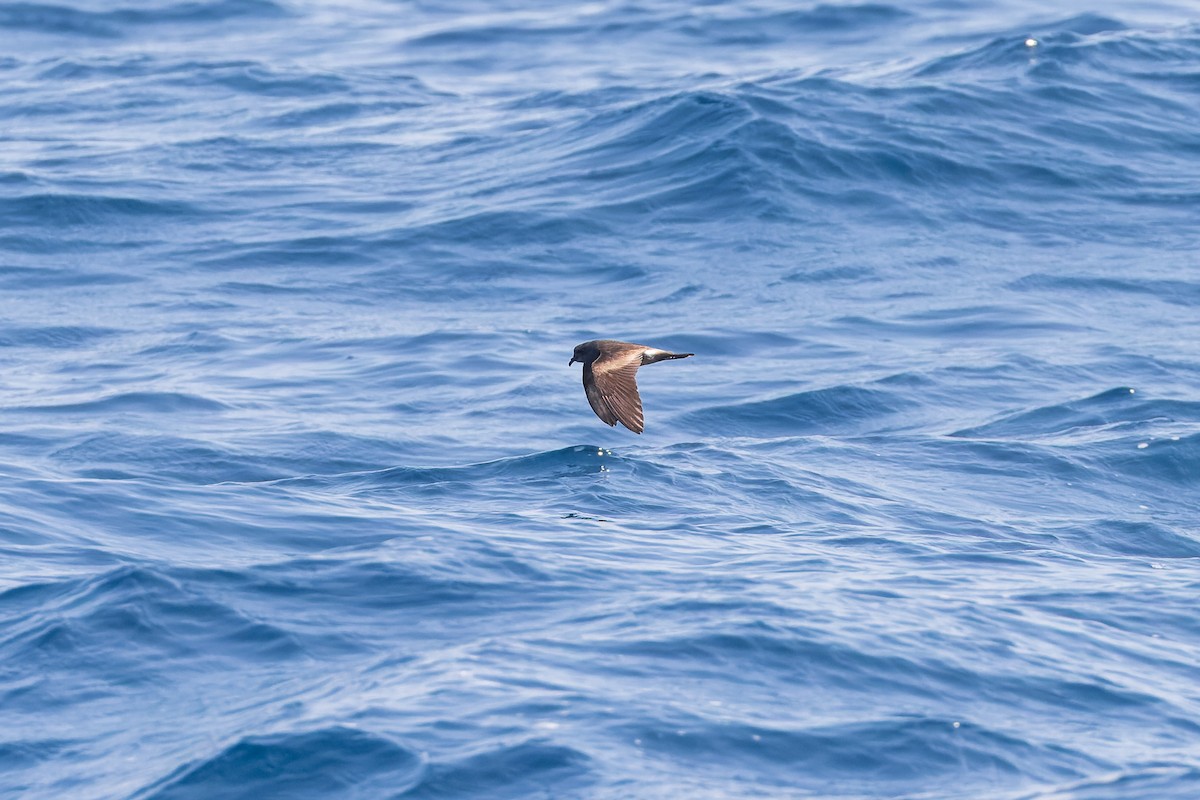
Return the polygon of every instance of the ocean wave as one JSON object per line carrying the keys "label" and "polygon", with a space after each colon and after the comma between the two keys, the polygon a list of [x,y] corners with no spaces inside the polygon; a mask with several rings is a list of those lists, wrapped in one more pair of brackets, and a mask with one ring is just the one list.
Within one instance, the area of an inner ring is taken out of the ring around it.
{"label": "ocean wave", "polygon": [[795,436],[818,433],[826,435],[837,433],[842,435],[875,431],[895,424],[895,415],[914,407],[913,403],[899,393],[882,389],[850,386],[838,386],[796,393],[770,400],[752,401],[732,405],[712,407],[688,413],[685,417],[689,424],[720,429],[728,435],[769,436]]}
{"label": "ocean wave", "polygon": [[[810,775],[847,771],[855,776],[847,779],[847,789],[868,793],[887,787],[889,792],[927,791],[938,786],[942,791],[985,790],[997,775],[1029,775],[1026,764],[1037,763],[1041,780],[1076,778],[1105,765],[1066,749],[1047,748],[986,727],[944,718],[912,716],[890,717],[803,729],[782,729],[774,725],[712,724],[701,727],[634,728],[629,732],[648,752],[704,765],[700,768],[711,771],[717,763],[775,765],[785,764]],[[959,770],[966,767],[970,774],[989,774],[974,787],[965,787]],[[800,781],[817,791],[821,781]],[[926,766],[914,770],[916,763]]]}
{"label": "ocean wave", "polygon": [[[574,214],[555,214],[547,213],[487,210],[417,226],[408,226],[395,235],[397,239],[441,243],[480,243],[484,247],[543,245],[561,244],[583,237],[607,233],[611,230],[603,223]],[[494,274],[495,266],[489,266],[488,271]]]}
{"label": "ocean wave", "polygon": [[387,736],[352,727],[332,726],[310,730],[275,732],[241,737],[212,755],[179,768],[172,774],[134,794],[142,800],[180,800],[187,798],[219,796],[247,798],[283,794],[292,797],[326,797],[331,796],[363,798],[403,794],[421,782],[427,766],[421,755]]}
{"label": "ocean wave", "polygon": [[[1200,483],[1200,432],[1186,435],[1141,435],[1109,443],[1094,456],[1095,462],[1141,483],[1192,487]],[[1191,502],[1185,502],[1183,507],[1191,507]]]}
{"label": "ocean wave", "polygon": [[556,786],[557,790],[568,794],[585,790],[590,783],[589,757],[576,749],[533,740],[490,749],[484,752],[464,757],[452,763],[431,763],[419,784],[406,793],[405,798],[441,798],[470,797],[484,786],[505,796],[520,797],[542,792],[548,786]]}
{"label": "ocean wave", "polygon": [[191,23],[224,22],[244,17],[257,18],[287,16],[286,8],[268,0],[217,0],[213,2],[188,2],[169,4],[150,9],[128,8],[115,8],[100,12],[65,6],[29,2],[0,4],[0,27],[40,33],[105,38],[119,38],[131,33],[130,26],[143,26],[169,23]]}
{"label": "ocean wave", "polygon": [[21,411],[60,414],[80,414],[122,412],[161,413],[204,412],[222,412],[230,407],[217,400],[183,392],[151,391],[130,391],[78,402],[22,406]]}
{"label": "ocean wave", "polygon": [[9,225],[18,224],[38,229],[47,225],[60,226],[108,225],[182,216],[194,216],[200,214],[200,210],[192,204],[180,201],[156,200],[111,195],[43,193],[0,199],[0,210]]}
{"label": "ocean wave", "polygon": [[[1133,97],[1051,97],[1044,88],[994,90],[940,85],[916,88],[876,87],[823,77],[794,78],[779,76],[726,89],[696,91],[607,106],[545,145],[556,169],[551,184],[582,183],[596,187],[587,195],[591,212],[618,219],[711,220],[733,215],[761,219],[794,219],[836,208],[874,214],[888,220],[927,223],[933,218],[956,219],[967,213],[973,222],[1006,227],[1039,223],[1033,219],[1009,222],[945,204],[938,190],[972,187],[979,196],[1000,198],[1019,192],[1054,198],[1063,214],[1074,205],[1073,194],[1082,188],[1104,188],[1117,197],[1146,196],[1145,179],[1163,180],[1164,174],[1138,174],[1144,168],[1100,156],[1063,161],[1043,156],[1047,139],[1084,142],[1104,150],[1119,146],[1114,138],[1098,139],[1100,127],[1112,123],[1108,115],[1114,101],[1149,109],[1155,100],[1147,93]],[[936,127],[905,128],[880,110],[855,111],[878,136],[849,139],[842,134],[845,124],[833,114],[846,105],[894,108],[898,114],[927,114],[940,107],[943,121]],[[1028,129],[1029,103],[1071,104],[1088,112],[1075,127]],[[981,110],[999,103],[1006,121],[991,131],[977,131],[972,122]],[[1129,128],[1121,139],[1154,137],[1151,130]],[[1025,47],[1018,41],[1002,44],[1006,48]],[[980,139],[994,140],[993,146],[979,147]]]}
{"label": "ocean wave", "polygon": [[778,11],[755,10],[752,14],[735,9],[716,8],[711,14],[695,14],[680,18],[677,23],[682,31],[722,45],[751,45],[790,40],[794,37],[843,37],[869,35],[895,35],[897,29],[913,16],[909,11],[894,5],[879,3],[852,3],[837,5],[820,3],[807,8]]}
{"label": "ocean wave", "polygon": [[1200,786],[1200,769],[1185,763],[1166,763],[1156,760],[1133,768],[1106,770],[1099,776],[1061,783],[1046,791],[1018,795],[1018,800],[1039,800],[1046,797],[1067,796],[1080,800],[1106,800],[1113,797],[1132,797],[1136,796],[1187,800]]}
{"label": "ocean wave", "polygon": [[1149,397],[1129,387],[1116,387],[1079,400],[1053,404],[1022,412],[982,425],[957,431],[950,435],[966,438],[1021,439],[1067,443],[1082,440],[1100,441],[1137,435],[1142,425],[1173,423],[1200,424],[1200,402]]}
{"label": "ocean wave", "polygon": [[[51,462],[80,476],[107,480],[170,479],[208,484],[234,480],[255,481],[275,479],[293,473],[278,464],[281,459],[248,456],[211,443],[164,435],[108,432],[87,435],[80,440],[55,449],[50,455]],[[189,408],[186,404],[180,408],[156,400],[150,410],[154,413],[178,413]],[[127,413],[147,410],[142,402],[130,406],[128,402],[107,408]],[[78,404],[65,410],[74,414],[90,412],[96,405]],[[201,404],[197,410],[212,410]]]}
{"label": "ocean wave", "polygon": [[506,458],[474,464],[446,467],[393,467],[365,472],[320,476],[308,476],[286,479],[280,482],[285,485],[319,486],[340,491],[364,491],[402,487],[431,487],[442,493],[452,493],[456,486],[471,486],[480,481],[543,480],[602,472],[610,464],[621,463],[624,459],[600,447],[580,445],[550,451]]}
{"label": "ocean wave", "polygon": [[1200,557],[1200,536],[1153,521],[1121,519],[1099,519],[1080,524],[1048,528],[1045,532],[1061,541],[1073,551],[1091,552],[1162,559],[1183,559]]}
{"label": "ocean wave", "polygon": [[[120,329],[78,326],[14,327],[0,327],[0,347],[15,347],[61,349],[73,349],[94,344],[99,341],[120,334]],[[65,284],[70,285],[69,279]]]}
{"label": "ocean wave", "polygon": [[867,318],[855,316],[832,319],[830,324],[860,327],[890,337],[926,337],[933,339],[980,337],[990,339],[999,335],[1012,336],[1043,336],[1050,333],[1080,330],[1081,326],[1060,320],[1049,319],[1035,310],[1011,305],[985,305],[971,307],[931,308],[901,315],[891,319]]}
{"label": "ocean wave", "polygon": [[90,577],[22,585],[0,593],[0,606],[9,622],[1,648],[24,663],[39,663],[54,672],[86,660],[90,651],[110,640],[123,641],[123,655],[109,663],[107,672],[126,676],[124,680],[140,680],[142,661],[154,659],[162,670],[168,661],[288,659],[305,652],[297,636],[272,625],[253,619],[182,584],[151,568],[124,566]]}
{"label": "ocean wave", "polygon": [[193,86],[220,86],[248,94],[272,97],[302,97],[349,94],[352,87],[341,77],[335,74],[314,72],[297,69],[286,70],[270,66],[258,61],[228,61],[182,64],[168,77],[171,81]]}
{"label": "ocean wave", "polygon": [[[51,463],[78,476],[116,480],[169,480],[188,485],[249,484],[293,479],[310,480],[296,477],[318,474],[336,476],[378,469],[380,464],[391,463],[397,456],[397,443],[390,440],[320,429],[294,435],[266,432],[234,445],[219,438],[187,437],[151,433],[136,429],[120,431],[89,431],[68,439],[42,440],[42,445],[52,444],[47,456]],[[129,413],[175,414],[191,412],[222,411],[226,406],[200,406],[161,404],[156,398],[150,409],[138,401],[99,408]],[[73,415],[86,414],[96,406],[83,405],[67,410]],[[337,477],[326,477],[331,485],[337,482]]]}
{"label": "ocean wave", "polygon": [[[482,613],[484,606],[523,605],[525,600],[510,580],[516,576],[539,582],[552,589],[547,575],[532,565],[511,559],[498,559],[498,552],[483,545],[474,553],[464,552],[459,564],[453,566],[413,553],[403,560],[388,560],[372,565],[364,565],[354,558],[338,559],[297,559],[257,566],[246,575],[237,576],[235,582],[245,591],[259,598],[273,598],[296,609],[297,620],[318,607],[332,612],[347,605],[356,606],[368,632],[372,621],[367,615],[386,614],[408,610],[425,609],[425,614],[442,619],[464,618]],[[344,637],[331,640],[331,646],[348,647]],[[343,633],[352,634],[357,626],[348,626]],[[431,533],[433,528],[418,528]]]}
{"label": "ocean wave", "polygon": [[1175,279],[1156,279],[1144,278],[1132,280],[1109,276],[1069,275],[1050,275],[1039,273],[1032,273],[1010,283],[1010,287],[1019,291],[1034,293],[1064,291],[1074,291],[1092,294],[1106,294],[1140,296],[1150,296],[1167,303],[1186,306],[1200,306],[1200,282]]}

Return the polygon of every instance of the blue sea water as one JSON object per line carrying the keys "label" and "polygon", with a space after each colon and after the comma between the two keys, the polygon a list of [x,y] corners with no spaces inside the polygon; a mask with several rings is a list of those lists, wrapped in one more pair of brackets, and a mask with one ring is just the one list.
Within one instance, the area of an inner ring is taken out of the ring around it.
{"label": "blue sea water", "polygon": [[[1051,4],[1016,0],[817,3],[626,0],[568,3],[250,0],[0,2],[0,792],[12,798],[1000,798],[1200,798],[1200,12],[1186,2]],[[646,434],[607,428],[591,413],[569,358],[575,343],[605,336],[697,353],[640,371]]]}

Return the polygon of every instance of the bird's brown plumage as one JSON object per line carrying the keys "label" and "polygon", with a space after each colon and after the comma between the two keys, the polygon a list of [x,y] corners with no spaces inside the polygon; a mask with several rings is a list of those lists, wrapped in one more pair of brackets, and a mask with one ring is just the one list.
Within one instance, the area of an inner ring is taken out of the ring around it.
{"label": "bird's brown plumage", "polygon": [[684,358],[694,354],[676,354],[643,345],[612,340],[597,340],[577,346],[572,362],[583,361],[583,384],[590,405],[600,419],[611,427],[619,422],[628,429],[639,434],[645,429],[642,405],[635,377],[638,367],[662,360]]}

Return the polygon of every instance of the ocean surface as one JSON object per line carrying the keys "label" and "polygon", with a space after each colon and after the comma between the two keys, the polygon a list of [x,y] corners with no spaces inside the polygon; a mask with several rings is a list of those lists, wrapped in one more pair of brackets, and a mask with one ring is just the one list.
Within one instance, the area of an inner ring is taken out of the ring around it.
{"label": "ocean surface", "polygon": [[[1200,797],[1200,11],[1192,2],[1041,3],[1018,0],[817,3],[633,0],[569,3],[251,0],[0,1],[0,797],[29,799],[644,798],[1192,799]],[[607,428],[588,408],[571,349],[591,338],[618,338],[697,354],[640,371],[646,433]]]}

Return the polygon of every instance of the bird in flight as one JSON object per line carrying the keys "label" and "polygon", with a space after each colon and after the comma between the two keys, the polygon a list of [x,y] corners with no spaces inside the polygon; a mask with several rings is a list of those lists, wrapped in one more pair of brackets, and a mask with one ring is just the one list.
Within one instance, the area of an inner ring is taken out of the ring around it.
{"label": "bird in flight", "polygon": [[579,361],[583,364],[583,385],[590,405],[599,418],[611,427],[618,421],[633,433],[641,434],[644,429],[642,405],[635,379],[635,373],[639,367],[665,360],[691,357],[693,353],[673,353],[644,345],[612,340],[592,340],[576,346],[569,366]]}

